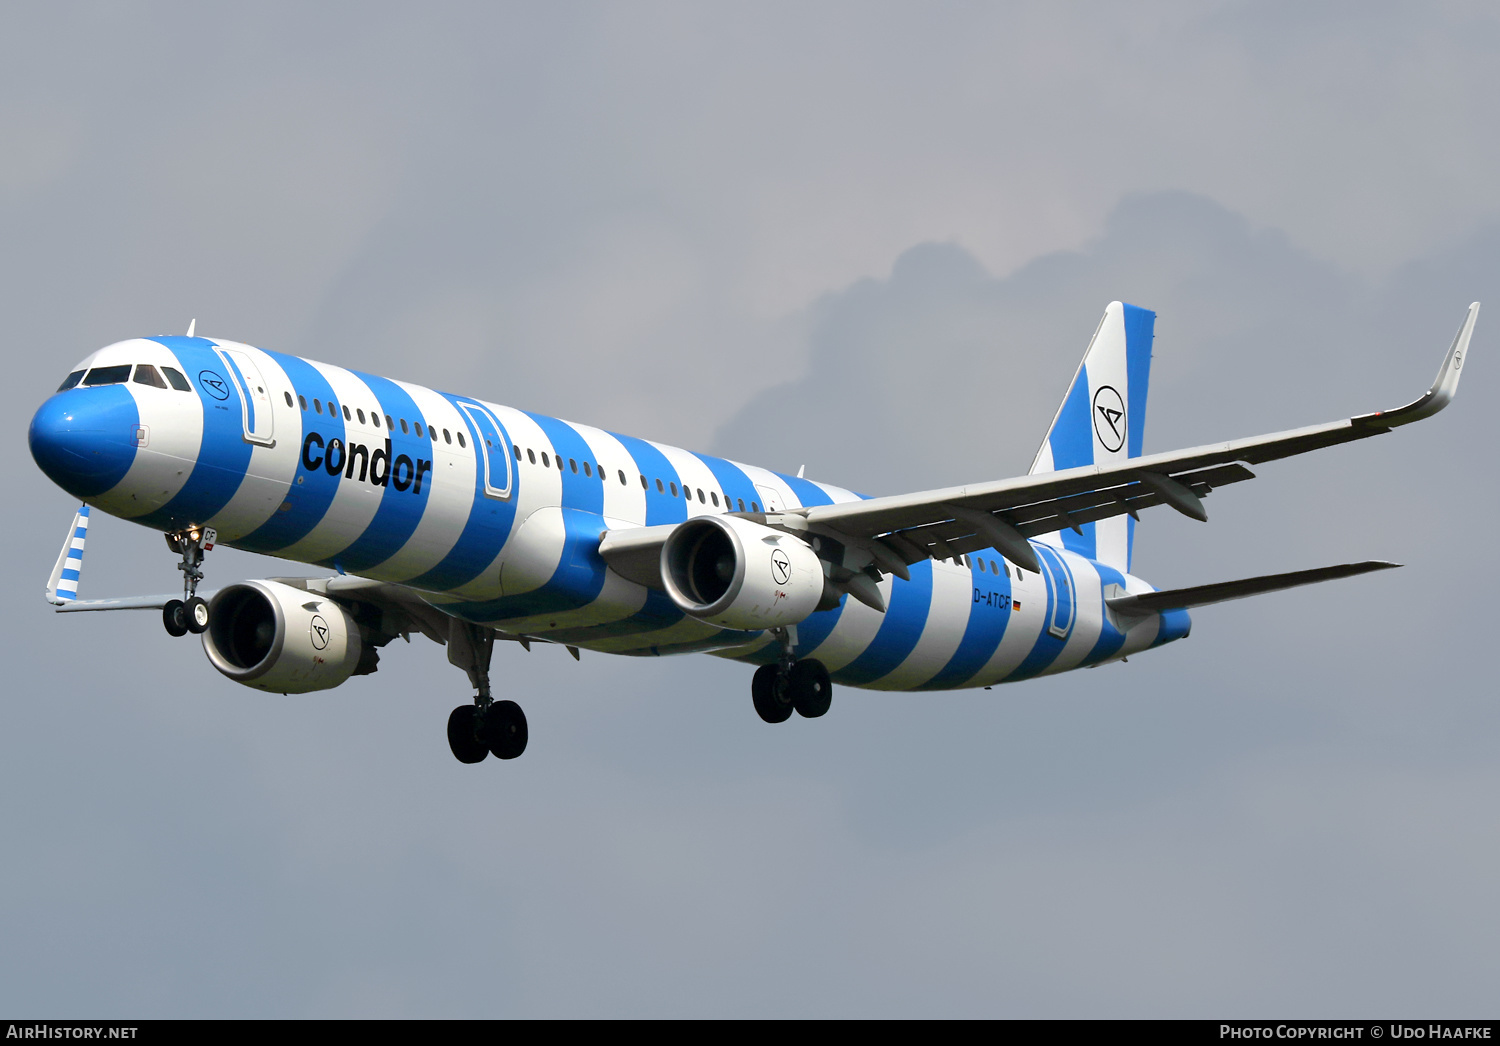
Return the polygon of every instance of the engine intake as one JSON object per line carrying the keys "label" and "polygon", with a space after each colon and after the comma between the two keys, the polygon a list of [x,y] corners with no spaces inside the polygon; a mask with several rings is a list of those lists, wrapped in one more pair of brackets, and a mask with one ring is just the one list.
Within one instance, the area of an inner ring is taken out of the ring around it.
{"label": "engine intake", "polygon": [[228,586],[217,593],[210,604],[210,626],[203,636],[203,646],[213,666],[228,678],[251,687],[275,693],[303,693],[334,688],[353,675],[373,671],[377,651],[362,642],[357,625],[339,604],[327,597],[274,581],[252,580]]}
{"label": "engine intake", "polygon": [[738,517],[703,515],[679,524],[661,547],[661,576],[670,598],[685,614],[726,628],[756,630],[795,624],[816,610],[824,593],[824,575],[820,560],[807,543],[791,535]]}

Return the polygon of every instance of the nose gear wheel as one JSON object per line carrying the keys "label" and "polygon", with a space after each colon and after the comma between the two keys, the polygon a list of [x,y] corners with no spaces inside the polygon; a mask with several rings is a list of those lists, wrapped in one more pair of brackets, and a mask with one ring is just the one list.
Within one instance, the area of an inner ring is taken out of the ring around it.
{"label": "nose gear wheel", "polygon": [[167,533],[165,538],[169,548],[181,557],[177,567],[183,574],[184,598],[169,600],[163,607],[163,625],[168,634],[177,637],[189,632],[200,634],[208,630],[210,615],[208,603],[196,595],[196,588],[204,576],[201,567],[205,553],[212,549],[218,535],[213,528],[193,527],[185,530]]}

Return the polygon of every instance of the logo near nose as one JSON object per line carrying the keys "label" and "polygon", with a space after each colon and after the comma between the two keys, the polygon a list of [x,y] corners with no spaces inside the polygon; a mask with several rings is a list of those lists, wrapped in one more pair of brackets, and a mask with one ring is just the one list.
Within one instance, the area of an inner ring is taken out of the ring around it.
{"label": "logo near nose", "polygon": [[1127,419],[1125,405],[1117,389],[1105,384],[1097,390],[1093,399],[1093,424],[1099,442],[1107,452],[1117,452],[1124,446],[1127,430]]}
{"label": "logo near nose", "polygon": [[230,394],[226,380],[217,373],[211,370],[204,370],[199,372],[198,379],[200,385],[207,394],[213,398],[221,401],[227,399]]}

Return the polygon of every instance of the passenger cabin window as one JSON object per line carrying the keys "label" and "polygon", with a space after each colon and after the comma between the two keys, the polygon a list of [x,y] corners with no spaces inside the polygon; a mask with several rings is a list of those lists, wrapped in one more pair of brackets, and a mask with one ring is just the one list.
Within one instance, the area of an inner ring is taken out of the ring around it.
{"label": "passenger cabin window", "polygon": [[381,417],[379,413],[372,411],[370,415],[370,421],[373,427],[377,429],[381,427]]}
{"label": "passenger cabin window", "polygon": [[347,405],[343,405],[342,412],[345,422],[353,420],[351,412]]}
{"label": "passenger cabin window", "polygon": [[541,462],[544,467],[550,467],[550,461],[548,453],[545,450],[541,452]]}
{"label": "passenger cabin window", "polygon": [[513,445],[514,456],[518,462],[522,460],[522,456],[521,447]]}
{"label": "passenger cabin window", "polygon": [[[664,491],[663,481],[658,477],[655,481],[656,488],[659,493],[663,493]],[[673,494],[675,495],[675,488]]]}
{"label": "passenger cabin window", "polygon": [[126,364],[90,369],[83,380],[83,385],[87,387],[94,387],[112,384],[124,383],[129,379],[132,365]]}
{"label": "passenger cabin window", "polygon": [[568,462],[572,472],[576,475],[578,471],[578,466],[575,459],[569,458]]}
{"label": "passenger cabin window", "polygon": [[424,436],[423,424],[419,421],[415,421],[414,424],[415,433],[419,438]]}
{"label": "passenger cabin window", "polygon": [[675,481],[669,483],[671,491],[671,495],[675,498],[678,494],[678,490]]}
{"label": "passenger cabin window", "polygon": [[451,445],[452,441],[450,430],[445,428],[442,430],[445,443]]}
{"label": "passenger cabin window", "polygon": [[166,389],[167,385],[154,366],[141,364],[136,366],[132,382],[162,389]]}
{"label": "passenger cabin window", "polygon": [[[619,470],[617,475],[622,486],[628,485],[626,477],[623,470]],[[644,487],[644,477],[642,477],[642,478]]]}
{"label": "passenger cabin window", "polygon": [[289,408],[294,407],[294,402],[292,398],[290,391],[284,393],[286,403]]}
{"label": "passenger cabin window", "polygon": [[758,504],[752,499],[750,506],[752,512],[759,512],[760,510]]}
{"label": "passenger cabin window", "polygon": [[189,392],[191,391],[191,386],[185,377],[177,370],[171,367],[163,366],[161,370],[174,390]]}
{"label": "passenger cabin window", "polygon": [[321,401],[317,398],[314,398],[313,402],[316,413],[320,415],[323,413],[323,409]]}
{"label": "passenger cabin window", "polygon": [[302,411],[306,412],[308,408],[306,398],[300,394],[297,398]]}
{"label": "passenger cabin window", "polygon": [[458,443],[461,448],[467,448],[466,440],[463,432],[461,430],[456,432],[456,436]]}
{"label": "passenger cabin window", "polygon": [[592,475],[590,463],[588,461],[584,461],[582,466],[585,476],[591,477]]}
{"label": "passenger cabin window", "polygon": [[711,502],[714,507],[718,507],[719,503],[719,498],[717,492],[710,491]]}
{"label": "passenger cabin window", "polygon": [[537,460],[534,451],[529,447],[526,452],[527,458],[531,464],[536,464]]}
{"label": "passenger cabin window", "polygon": [[79,370],[70,373],[63,381],[58,388],[59,393],[77,386],[85,374],[85,370]]}
{"label": "passenger cabin window", "polygon": [[743,499],[736,499],[738,511],[743,512],[745,511],[745,505]]}
{"label": "passenger cabin window", "polygon": [[395,428],[395,423],[390,415],[385,415],[385,423],[387,429],[392,430]]}
{"label": "passenger cabin window", "polygon": [[356,414],[361,425],[366,424],[366,419],[365,412],[361,409],[356,409]]}
{"label": "passenger cabin window", "polygon": [[400,424],[401,430],[403,434],[408,434],[409,432],[407,420],[404,418],[400,419]]}

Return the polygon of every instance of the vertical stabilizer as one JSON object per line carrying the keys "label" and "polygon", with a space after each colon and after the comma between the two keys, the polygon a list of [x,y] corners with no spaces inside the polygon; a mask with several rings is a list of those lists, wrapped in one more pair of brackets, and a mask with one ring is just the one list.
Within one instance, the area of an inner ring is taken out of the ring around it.
{"label": "vertical stabilizer", "polygon": [[47,601],[59,606],[76,600],[89,517],[89,506],[85,504],[80,506],[50,577],[46,592]]}
{"label": "vertical stabilizer", "polygon": [[[1114,464],[1141,454],[1155,315],[1150,311],[1116,301],[1109,304],[1031,468],[1030,475],[1091,465]],[[1039,539],[1092,558],[1121,571],[1129,571],[1135,520],[1126,515],[1079,525],[1079,532],[1068,530]]]}

